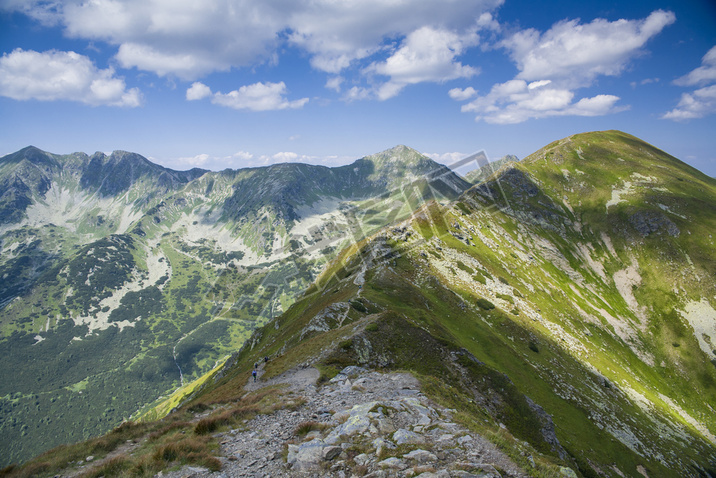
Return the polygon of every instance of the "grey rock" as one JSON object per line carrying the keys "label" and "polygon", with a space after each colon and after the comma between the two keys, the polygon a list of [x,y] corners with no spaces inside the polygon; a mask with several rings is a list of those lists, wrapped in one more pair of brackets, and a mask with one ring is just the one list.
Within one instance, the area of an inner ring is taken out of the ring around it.
{"label": "grey rock", "polygon": [[396,457],[392,457],[387,459],[380,461],[377,465],[382,468],[387,468],[399,470],[403,470],[409,466],[402,460]]}
{"label": "grey rock", "polygon": [[451,478],[449,472],[445,470],[438,470],[440,471],[432,472],[428,472],[422,473],[419,475],[417,475],[417,477],[428,478]]}
{"label": "grey rock", "polygon": [[457,441],[460,445],[466,445],[466,444],[471,442],[475,440],[469,435],[465,435],[460,437],[459,437]]}
{"label": "grey rock", "polygon": [[362,466],[369,464],[373,460],[371,456],[363,453],[358,455],[354,458],[354,461],[357,465]]}
{"label": "grey rock", "polygon": [[294,470],[299,471],[308,471],[315,468],[324,458],[324,444],[322,440],[318,439],[315,439],[297,446],[295,445],[289,445],[287,463],[291,465]]}
{"label": "grey rock", "polygon": [[421,436],[414,432],[402,428],[393,433],[393,440],[397,445],[412,444],[420,444],[425,442],[425,439]]}
{"label": "grey rock", "polygon": [[665,232],[669,235],[673,237],[679,236],[680,231],[676,224],[667,217],[664,213],[657,211],[639,211],[629,216],[629,221],[642,236],[645,237],[653,233]]}
{"label": "grey rock", "polygon": [[349,377],[352,376],[356,376],[367,371],[365,368],[357,366],[351,366],[345,367],[340,373],[345,375]]}
{"label": "grey rock", "polygon": [[323,456],[324,460],[328,461],[332,460],[341,454],[343,450],[340,446],[329,446],[323,448]]}
{"label": "grey rock", "polygon": [[578,476],[575,471],[570,468],[566,467],[561,467],[560,470],[560,474],[568,478],[578,478]]}
{"label": "grey rock", "polygon": [[436,455],[426,450],[418,449],[411,452],[403,456],[403,458],[417,462],[419,464],[423,464],[427,463],[436,462],[438,459]]}

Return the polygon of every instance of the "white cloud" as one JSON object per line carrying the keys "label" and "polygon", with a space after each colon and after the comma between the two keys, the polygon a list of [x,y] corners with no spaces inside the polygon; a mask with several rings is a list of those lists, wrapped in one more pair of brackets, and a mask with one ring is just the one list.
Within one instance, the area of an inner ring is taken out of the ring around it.
{"label": "white cloud", "polygon": [[296,0],[289,2],[278,0],[207,0],[200,2],[189,0],[21,0],[6,0],[0,9],[20,11],[44,23],[62,26],[69,37],[103,41],[118,47],[117,60],[125,68],[134,67],[162,75],[174,75],[187,80],[195,80],[211,72],[274,61],[279,47],[287,42],[308,53],[312,67],[322,71],[337,74],[357,60],[364,59],[382,50],[388,41],[404,37],[426,25],[459,33],[475,27],[494,29],[496,24],[490,15],[484,15],[499,6],[504,0],[491,0],[427,2],[423,0]]}
{"label": "white cloud", "polygon": [[340,92],[341,88],[341,84],[343,83],[344,79],[343,77],[339,76],[335,76],[328,79],[325,85],[326,89],[331,89],[337,92]]}
{"label": "white cloud", "polygon": [[573,87],[588,85],[598,75],[617,75],[622,72],[630,60],[640,54],[644,45],[664,28],[675,21],[675,15],[671,12],[656,10],[643,20],[628,20],[622,19],[611,22],[604,19],[596,19],[587,24],[580,24],[578,20],[567,20],[559,22],[542,35],[535,29],[524,30],[503,41],[503,46],[507,48],[520,71],[516,78],[527,80],[559,79]]}
{"label": "white cloud", "polygon": [[255,111],[263,111],[301,108],[310,100],[306,98],[290,101],[285,98],[287,91],[285,82],[275,83],[268,82],[264,83],[260,82],[250,85],[243,86],[226,94],[219,92],[213,93],[208,86],[200,82],[195,82],[187,89],[186,96],[187,101],[200,100],[211,96],[212,103],[236,109],[245,109]]}
{"label": "white cloud", "polygon": [[232,157],[233,158],[245,161],[247,161],[253,158],[254,156],[252,153],[243,151],[237,151],[239,152],[233,154]]}
{"label": "white cloud", "polygon": [[160,76],[173,75],[189,80],[197,78],[214,71],[227,71],[233,66],[246,66],[262,61],[268,61],[278,42],[278,33],[286,28],[286,13],[276,1],[257,2],[246,0],[209,0],[200,2],[183,0],[95,0],[89,1],[69,0],[59,4],[58,13],[59,20],[70,37],[100,40],[119,46],[117,59],[123,67],[151,71]]}
{"label": "white cloud", "polygon": [[295,109],[302,108],[310,99],[304,98],[292,101],[287,100],[284,95],[286,94],[286,86],[284,82],[276,83],[265,83],[259,82],[254,84],[243,86],[238,89],[225,94],[220,92],[215,93],[212,99],[212,103],[236,109],[246,109],[254,111],[260,111],[290,109]]}
{"label": "white cloud", "polygon": [[369,89],[361,87],[355,86],[348,90],[345,95],[343,99],[349,102],[358,100],[362,100],[370,98],[374,95],[374,92]]}
{"label": "white cloud", "polygon": [[204,153],[198,154],[194,156],[176,158],[161,160],[150,158],[153,161],[177,170],[184,170],[194,168],[200,168],[215,171],[231,168],[235,169],[253,166],[254,154],[244,151],[239,151],[229,156],[217,156]]}
{"label": "white cloud", "polygon": [[180,169],[187,168],[192,168],[196,167],[201,168],[205,167],[212,158],[208,154],[204,153],[191,157],[181,157],[176,160],[176,164]]}
{"label": "white cloud", "polygon": [[184,79],[193,79],[200,73],[208,72],[214,70],[229,70],[229,63],[221,65],[216,64],[210,57],[205,57],[185,51],[173,52],[166,52],[158,50],[150,46],[132,43],[125,43],[120,46],[116,58],[121,66],[125,68],[131,68],[135,67],[141,70],[151,71],[161,76],[172,74]]}
{"label": "white cloud", "polygon": [[295,162],[297,158],[299,158],[298,154],[294,152],[278,152],[272,156],[272,159],[279,162]]}
{"label": "white cloud", "polygon": [[76,101],[95,106],[102,105],[128,107],[136,107],[141,105],[143,100],[141,92],[136,88],[127,89],[125,82],[122,78],[116,77],[113,68],[98,69],[89,58],[71,51],[67,52],[54,50],[43,52],[18,49],[0,56],[0,95],[19,100],[33,99],[43,101],[67,100]]}
{"label": "white cloud", "polygon": [[377,95],[379,99],[384,100],[396,95],[407,85],[425,82],[442,82],[458,78],[468,78],[478,74],[478,69],[470,66],[466,66],[456,61],[456,57],[462,54],[467,47],[476,45],[479,41],[476,32],[472,31],[464,35],[459,35],[455,32],[424,26],[407,35],[400,48],[384,62],[374,63],[367,68],[365,72],[388,76],[390,80],[378,88]]}
{"label": "white cloud", "polygon": [[653,83],[657,83],[661,80],[658,78],[646,78],[638,82],[634,81],[630,83],[631,88],[635,88],[638,86],[642,86]]}
{"label": "white cloud", "polygon": [[716,81],[716,46],[714,46],[706,53],[702,59],[702,65],[684,76],[674,81],[675,84],[682,86],[687,86],[700,85]]}
{"label": "white cloud", "polygon": [[[716,113],[716,84],[712,84],[688,93],[683,93],[677,106],[672,110],[664,114],[661,118],[679,121],[704,117],[705,116]],[[674,81],[675,84],[683,86],[705,85],[716,82],[716,45],[706,53],[702,59],[702,66],[695,69],[686,75],[681,77]]]}
{"label": "white cloud", "polygon": [[544,86],[549,85],[552,81],[550,80],[539,80],[541,81],[536,81],[532,82],[527,85],[528,89],[530,90]]}
{"label": "white cloud", "polygon": [[206,85],[200,82],[194,82],[191,87],[187,89],[186,95],[186,99],[190,101],[203,99],[212,95],[211,89]]}
{"label": "white cloud", "polygon": [[[502,41],[500,45],[508,50],[519,71],[514,79],[494,85],[488,94],[481,96],[462,106],[462,111],[477,113],[476,120],[502,124],[518,123],[531,119],[570,115],[579,116],[594,116],[610,114],[622,111],[628,107],[616,105],[620,98],[610,94],[603,94],[577,99],[577,89],[592,85],[596,77],[601,75],[612,76],[619,75],[628,65],[632,59],[643,53],[644,44],[676,19],[673,13],[656,9],[646,19],[609,21],[602,19],[596,19],[584,25],[577,20],[564,20],[553,25],[548,31],[541,33],[534,29],[523,30]],[[462,90],[455,90],[454,98],[460,100],[461,96]]]}
{"label": "white cloud", "polygon": [[420,0],[350,0],[338,2],[331,0],[300,0],[294,3],[300,6],[291,13],[288,23],[292,33],[289,41],[309,52],[312,56],[311,63],[314,68],[331,73],[338,73],[356,60],[366,58],[381,50],[385,40],[407,36],[425,26],[457,32],[474,28],[480,20],[485,28],[490,24],[491,17],[480,16],[498,7],[503,0],[479,0],[475,1],[447,0],[440,2],[427,2]]}
{"label": "white cloud", "polygon": [[548,87],[549,82],[533,83],[529,84],[523,80],[511,80],[505,83],[495,85],[487,95],[480,97],[462,106],[462,112],[474,112],[478,114],[475,119],[497,124],[511,124],[523,122],[529,119],[571,115],[576,116],[596,116],[623,111],[623,107],[614,107],[619,97],[611,95],[598,95],[591,98],[583,98],[573,103],[575,93],[569,89],[552,87]]}
{"label": "white cloud", "polygon": [[473,97],[478,93],[473,87],[468,87],[464,89],[456,88],[449,90],[448,95],[453,99],[457,101],[464,101]]}
{"label": "white cloud", "polygon": [[314,156],[288,151],[280,152],[273,154],[264,154],[258,155],[245,151],[240,151],[227,156],[214,155],[203,153],[188,157],[170,158],[166,159],[148,158],[154,162],[176,170],[184,170],[197,167],[214,171],[220,171],[228,168],[235,169],[258,167],[263,167],[286,162],[297,163],[319,164],[329,166],[338,166],[349,164],[359,158],[354,156]]}
{"label": "white cloud", "polygon": [[691,93],[683,93],[677,107],[663,115],[662,118],[674,120],[678,121],[699,118],[716,113],[716,85],[712,85],[697,90]]}

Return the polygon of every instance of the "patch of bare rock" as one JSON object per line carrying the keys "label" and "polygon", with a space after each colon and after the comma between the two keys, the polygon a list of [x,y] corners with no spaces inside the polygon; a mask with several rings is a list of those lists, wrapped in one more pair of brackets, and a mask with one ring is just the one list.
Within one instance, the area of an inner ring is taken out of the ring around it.
{"label": "patch of bare rock", "polygon": [[[512,460],[484,438],[453,422],[451,411],[435,404],[420,392],[418,381],[408,373],[380,373],[353,366],[345,369],[329,382],[319,387],[304,378],[310,376],[317,377],[317,373],[288,373],[284,380],[306,403],[296,410],[281,410],[269,415],[260,415],[246,423],[244,427],[217,434],[221,447],[223,470],[213,473],[201,468],[187,466],[177,471],[164,472],[157,475],[169,478],[295,477],[397,477],[448,478],[479,477],[490,478],[527,476]],[[296,376],[296,384],[290,380]]]}

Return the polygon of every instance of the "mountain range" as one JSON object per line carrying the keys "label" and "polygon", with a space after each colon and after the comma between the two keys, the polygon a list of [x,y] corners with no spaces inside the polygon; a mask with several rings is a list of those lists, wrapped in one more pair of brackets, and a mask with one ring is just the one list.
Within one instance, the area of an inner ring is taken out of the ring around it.
{"label": "mountain range", "polygon": [[[2,431],[23,445],[6,447],[12,461],[32,455],[23,435],[41,441],[55,419],[51,403],[95,411],[122,404],[121,412],[104,414],[108,428],[134,404],[149,404],[161,393],[196,377],[202,379],[143,409],[141,426],[126,424],[110,433],[158,445],[122,457],[121,470],[141,474],[149,470],[148,455],[167,466],[198,463],[213,469],[232,466],[230,456],[212,462],[198,452],[167,455],[163,439],[187,444],[206,435],[204,429],[240,431],[248,409],[267,414],[307,405],[275,392],[269,411],[259,397],[243,391],[256,364],[268,357],[260,379],[267,382],[306,368],[320,371],[318,386],[338,378],[350,365],[383,372],[407,371],[417,378],[424,396],[453,414],[453,420],[499,447],[526,476],[716,476],[716,280],[716,250],[712,235],[716,227],[716,181],[666,153],[626,133],[607,131],[576,135],[556,141],[520,161],[509,161],[476,177],[474,186],[411,150],[401,146],[342,168],[281,167],[216,173],[156,171],[166,175],[160,189],[147,189],[150,180],[139,174],[128,189],[96,179],[88,193],[78,172],[50,176],[50,163],[91,164],[87,156],[55,157],[30,148],[0,160],[3,181],[14,188],[1,203],[14,217],[2,226],[3,276],[17,278],[3,292],[2,329]],[[373,441],[346,435],[340,465],[345,473],[380,472],[370,457],[387,458]],[[285,442],[287,467],[311,444],[328,454],[333,418],[306,440]],[[80,455],[99,441],[30,461],[50,473],[49,456],[65,456],[58,469],[72,469]],[[461,477],[437,443],[422,443],[434,469]],[[394,434],[386,443],[389,457],[405,463],[417,447],[398,445]],[[157,392],[127,399],[151,382]],[[212,337],[207,331],[224,323],[241,324],[237,329],[221,328]],[[243,179],[261,198],[237,186]],[[102,431],[82,424],[89,435]],[[242,344],[225,363],[221,358]]]}
{"label": "mountain range", "polygon": [[101,434],[163,395],[202,376],[239,348],[254,329],[285,310],[344,246],[361,239],[393,221],[404,218],[427,199],[453,200],[470,185],[447,168],[406,147],[400,146],[339,168],[294,164],[214,172],[197,169],[181,172],[163,168],[132,152],[56,155],[29,147],[0,159],[0,238],[2,242],[0,303],[0,431],[3,435],[2,464],[27,458],[49,447]]}

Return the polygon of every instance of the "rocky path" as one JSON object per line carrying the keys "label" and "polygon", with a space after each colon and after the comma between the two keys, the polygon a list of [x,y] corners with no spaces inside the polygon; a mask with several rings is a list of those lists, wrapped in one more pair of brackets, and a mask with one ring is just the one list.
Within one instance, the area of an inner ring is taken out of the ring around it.
{"label": "rocky path", "polygon": [[286,384],[289,390],[298,393],[302,393],[312,391],[314,395],[316,391],[315,385],[320,375],[319,371],[313,367],[293,369],[278,376],[264,381],[260,379],[264,373],[264,365],[262,362],[257,369],[257,382],[251,377],[244,387],[244,391],[251,392],[270,385]]}
{"label": "rocky path", "polygon": [[[286,383],[287,387],[306,401],[298,410],[280,410],[270,415],[260,415],[246,423],[245,427],[218,434],[222,456],[222,471],[212,473],[207,470],[187,466],[177,471],[159,474],[169,478],[297,477],[349,477],[353,476],[386,477],[520,477],[527,476],[505,455],[486,440],[452,421],[451,412],[434,404],[419,391],[419,382],[408,373],[378,373],[355,367],[349,367],[321,388],[315,385],[319,372],[313,368],[296,369],[269,380],[253,382],[252,377],[245,387],[250,391],[271,384]],[[300,425],[307,433],[296,434]]]}

